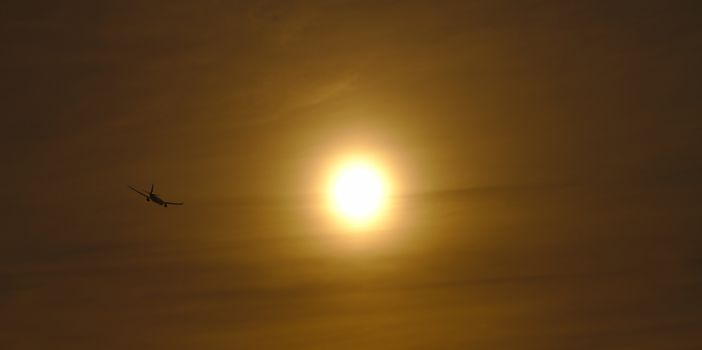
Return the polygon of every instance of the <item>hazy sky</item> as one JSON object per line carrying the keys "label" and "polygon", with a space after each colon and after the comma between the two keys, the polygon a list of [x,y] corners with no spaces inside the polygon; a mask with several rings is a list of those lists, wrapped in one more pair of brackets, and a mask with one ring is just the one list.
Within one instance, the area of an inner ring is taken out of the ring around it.
{"label": "hazy sky", "polygon": [[[160,1],[29,1],[4,1],[0,6],[0,158],[3,170],[0,176],[0,349],[702,349],[702,180],[702,8],[694,1]],[[373,156],[393,180],[393,199],[385,221],[362,232],[348,232],[330,214],[319,193],[332,162],[351,153]],[[185,206],[164,209],[147,203],[126,186],[146,188],[153,182],[166,199],[185,201]]]}

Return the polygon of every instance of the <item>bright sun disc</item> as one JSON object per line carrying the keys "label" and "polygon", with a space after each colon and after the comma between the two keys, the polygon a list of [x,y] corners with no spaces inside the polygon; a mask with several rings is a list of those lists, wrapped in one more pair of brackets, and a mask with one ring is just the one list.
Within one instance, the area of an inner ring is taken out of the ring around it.
{"label": "bright sun disc", "polygon": [[332,183],[331,194],[333,205],[336,210],[341,216],[354,222],[363,222],[377,215],[382,207],[386,191],[386,187],[378,171],[370,166],[363,164],[354,164],[343,167],[337,174]]}

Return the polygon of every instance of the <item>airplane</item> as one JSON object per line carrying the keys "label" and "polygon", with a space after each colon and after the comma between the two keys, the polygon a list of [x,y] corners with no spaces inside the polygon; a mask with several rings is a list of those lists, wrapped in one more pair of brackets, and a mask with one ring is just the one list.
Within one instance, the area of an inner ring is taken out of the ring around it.
{"label": "airplane", "polygon": [[154,193],[154,187],[152,183],[151,188],[151,189],[148,194],[140,191],[131,186],[128,185],[128,187],[141,195],[145,197],[147,202],[150,201],[154,202],[155,204],[163,206],[166,209],[169,204],[172,205],[182,205],[185,203],[179,202],[169,202],[164,200]]}

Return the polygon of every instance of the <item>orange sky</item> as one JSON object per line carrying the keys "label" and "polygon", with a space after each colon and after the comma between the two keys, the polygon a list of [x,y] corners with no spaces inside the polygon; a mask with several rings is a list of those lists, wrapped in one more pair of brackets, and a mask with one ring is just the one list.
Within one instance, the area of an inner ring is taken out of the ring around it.
{"label": "orange sky", "polygon": [[[3,164],[0,212],[0,349],[467,349],[692,349],[701,347],[702,256],[700,234],[702,151],[699,92],[702,32],[700,7],[691,1],[213,1],[9,1],[0,12],[2,85],[0,128]],[[379,161],[394,180],[391,219],[366,230],[366,240],[355,239],[336,224],[318,197],[331,163],[355,152]],[[186,201],[185,206],[163,209],[143,201],[125,185],[147,188],[152,182],[166,199]]]}

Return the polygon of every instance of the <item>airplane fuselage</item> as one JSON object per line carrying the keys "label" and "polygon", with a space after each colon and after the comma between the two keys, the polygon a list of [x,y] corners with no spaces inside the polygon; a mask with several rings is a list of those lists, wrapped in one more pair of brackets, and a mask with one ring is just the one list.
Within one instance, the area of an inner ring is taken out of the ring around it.
{"label": "airplane fuselage", "polygon": [[151,201],[158,205],[160,205],[166,207],[168,207],[167,206],[166,202],[155,194],[151,193],[153,194],[149,194],[149,196],[147,199],[147,201]]}

